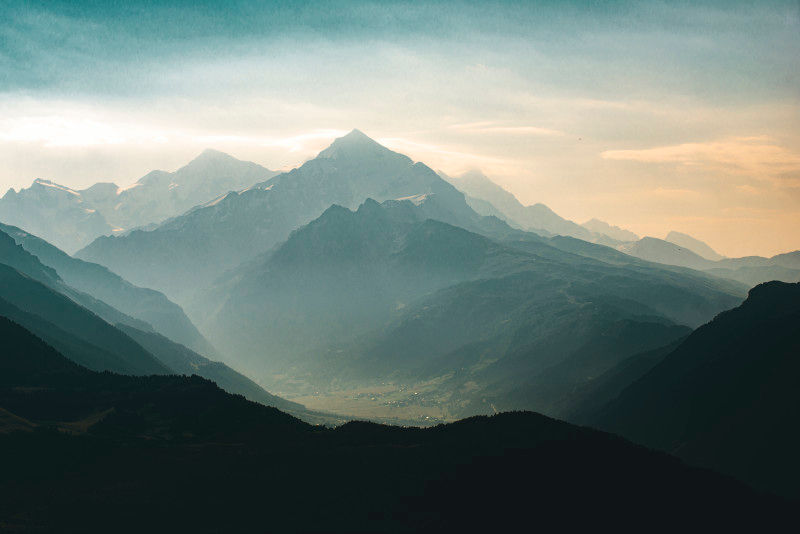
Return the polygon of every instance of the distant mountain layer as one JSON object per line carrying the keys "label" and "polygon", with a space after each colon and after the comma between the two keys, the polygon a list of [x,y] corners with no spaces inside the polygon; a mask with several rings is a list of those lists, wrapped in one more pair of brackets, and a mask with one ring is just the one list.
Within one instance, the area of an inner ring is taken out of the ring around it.
{"label": "distant mountain layer", "polygon": [[583,227],[595,233],[604,234],[616,240],[623,242],[639,240],[639,237],[635,233],[596,219],[592,219],[582,224]]}
{"label": "distant mountain layer", "polygon": [[705,243],[689,235],[674,231],[672,231],[666,236],[665,240],[690,250],[704,258],[712,261],[716,261],[724,259],[724,256],[720,255]]}
{"label": "distant mountain layer", "polygon": [[113,228],[101,213],[82,198],[79,192],[46,180],[36,179],[30,187],[16,192],[11,188],[0,200],[0,222],[21,227],[34,234],[44,236],[47,241],[64,250],[74,252],[100,235],[110,234]]}
{"label": "distant mountain layer", "polygon": [[47,180],[36,179],[30,187],[16,192],[12,188],[0,200],[0,222],[16,226],[41,237],[63,250],[72,253],[88,244],[98,236],[159,222],[182,213],[194,206],[211,200],[230,191],[242,189],[277,174],[254,163],[241,161],[219,152],[208,150],[176,172],[153,171],[129,187],[121,188],[111,183],[98,183],[84,190],[74,190]]}
{"label": "distant mountain layer", "polygon": [[441,175],[466,195],[472,207],[479,213],[483,215],[494,215],[502,218],[513,226],[526,230],[536,232],[546,236],[555,235],[571,236],[589,241],[596,241],[611,244],[609,237],[614,241],[618,239],[604,232],[596,232],[559,216],[543,204],[538,203],[530,206],[523,206],[514,195],[493,182],[479,171],[471,171],[457,178]]}
{"label": "distant mountain layer", "polygon": [[[444,378],[441,392],[459,414],[482,413],[491,409],[485,398],[506,409],[529,408],[548,412],[561,395],[589,376],[597,376],[623,358],[665,344],[689,332],[683,325],[697,325],[741,301],[740,286],[690,271],[662,269],[603,247],[598,247],[642,266],[614,265],[561,250],[535,234],[511,232],[505,240],[497,240],[428,218],[425,203],[368,200],[355,211],[334,205],[317,219],[294,232],[284,244],[224,276],[211,290],[190,307],[215,344],[225,348],[228,362],[257,376],[273,388],[289,386],[273,381],[275,374],[308,381],[311,387],[330,387],[332,383],[355,385],[393,380],[406,383]],[[553,377],[551,391],[538,386],[545,375]],[[543,392],[540,396],[524,393],[533,389]]]}
{"label": "distant mountain layer", "polygon": [[709,323],[699,328],[646,374],[627,388],[589,421],[605,429],[618,433],[643,444],[672,452],[690,462],[727,472],[760,488],[778,492],[797,498],[800,494],[797,483],[800,467],[797,451],[800,447],[800,432],[796,424],[800,414],[800,284],[771,282],[752,288],[747,300],[739,307],[721,314]]}
{"label": "distant mountain layer", "polygon": [[[43,265],[55,270],[63,281],[73,288],[86,293],[114,307],[122,312],[147,323],[157,331],[173,340],[209,356],[213,356],[216,352],[195,327],[177,304],[170,301],[162,294],[156,291],[135,286],[100,265],[89,263],[72,257],[41,239],[16,227],[0,224],[0,234],[8,235],[26,251],[35,256]],[[7,262],[9,257],[0,253],[0,262]]]}
{"label": "distant mountain layer", "polygon": [[[135,377],[95,373],[70,363],[49,346],[18,325],[0,317],[0,336],[5,342],[0,361],[0,522],[10,530],[107,532],[110,524],[120,532],[161,531],[238,532],[262,529],[266,521],[271,531],[334,532],[508,531],[535,517],[537,525],[571,529],[604,526],[629,530],[659,517],[659,526],[676,529],[689,524],[702,528],[773,530],[790,519],[790,506],[719,475],[685,466],[674,458],[638,447],[614,436],[527,413],[480,417],[425,430],[352,423],[333,429],[312,427],[281,412],[226,393],[200,377],[159,376]],[[626,513],[619,514],[619,503],[625,503]]]}
{"label": "distant mountain layer", "polygon": [[800,251],[775,256],[771,258],[754,257],[734,258],[726,258],[714,261],[705,258],[688,248],[666,241],[650,237],[645,237],[638,241],[619,245],[617,249],[630,255],[652,262],[684,267],[707,272],[716,276],[741,282],[751,287],[763,282],[775,280],[789,282],[800,281]]}
{"label": "distant mountain layer", "polygon": [[368,198],[379,200],[398,199],[434,200],[439,215],[466,225],[480,218],[466,203],[463,195],[426,166],[385,148],[355,129],[349,134],[335,141],[315,158],[300,167],[242,191],[230,194],[196,208],[149,231],[134,231],[127,235],[100,238],[76,254],[81,258],[102,264],[137,284],[158,289],[182,302],[197,289],[208,285],[224,272],[252,259],[285,240],[293,230],[313,220],[334,204],[354,209]]}

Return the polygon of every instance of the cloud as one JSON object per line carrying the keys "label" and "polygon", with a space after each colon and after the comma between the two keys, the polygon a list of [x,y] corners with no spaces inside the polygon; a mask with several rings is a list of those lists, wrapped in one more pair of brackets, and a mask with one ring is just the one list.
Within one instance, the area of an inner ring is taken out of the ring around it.
{"label": "cloud", "polygon": [[687,189],[667,188],[658,187],[652,191],[652,194],[661,197],[678,200],[694,200],[700,198],[701,194],[696,191]]}
{"label": "cloud", "polygon": [[704,167],[726,172],[749,175],[756,178],[771,179],[779,183],[785,179],[788,186],[795,181],[789,174],[800,173],[800,154],[772,142],[771,138],[764,136],[736,137],[717,141],[698,143],[689,143],[638,150],[613,150],[601,152],[601,158],[612,160],[624,160],[660,164],[675,164],[688,167]]}
{"label": "cloud", "polygon": [[760,190],[750,185],[745,184],[735,186],[736,191],[742,193],[749,195],[756,195],[760,194]]}
{"label": "cloud", "polygon": [[35,117],[23,117],[0,120],[0,141],[8,142],[39,143],[45,147],[81,147],[99,145],[116,145],[126,143],[148,141],[161,143],[166,136],[160,131],[153,131],[131,124],[113,124],[86,118],[52,115]]}
{"label": "cloud", "polygon": [[483,122],[475,122],[463,124],[457,124],[449,126],[448,129],[469,133],[480,134],[494,134],[532,136],[561,136],[565,135],[564,131],[536,126],[515,126],[501,125],[495,122],[489,121]]}

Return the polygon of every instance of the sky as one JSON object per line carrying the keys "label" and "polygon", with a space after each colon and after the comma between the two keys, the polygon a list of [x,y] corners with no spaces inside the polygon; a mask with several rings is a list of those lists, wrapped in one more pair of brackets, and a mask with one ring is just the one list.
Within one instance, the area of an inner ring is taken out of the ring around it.
{"label": "sky", "polygon": [[664,237],[671,229],[691,234],[727,256],[769,255],[800,248],[800,2],[564,2],[251,2],[44,2],[0,0],[0,189],[27,187],[36,177],[79,189],[104,180],[127,186],[152,169],[175,170],[209,147],[279,170],[297,166],[354,127],[382,143],[451,176],[478,168],[526,204],[542,202],[564,217],[580,223],[594,217],[645,235]]}

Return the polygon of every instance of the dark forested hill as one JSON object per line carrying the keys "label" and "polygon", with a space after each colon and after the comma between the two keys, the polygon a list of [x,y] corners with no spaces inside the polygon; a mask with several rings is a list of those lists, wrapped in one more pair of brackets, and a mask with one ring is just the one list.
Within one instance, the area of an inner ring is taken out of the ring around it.
{"label": "dark forested hill", "polygon": [[800,467],[797,451],[800,447],[800,433],[796,424],[800,413],[800,284],[772,282],[752,288],[747,300],[739,307],[721,314],[709,323],[699,328],[646,374],[631,385],[589,421],[594,424],[644,444],[672,452],[689,461],[730,473],[759,487],[767,488],[797,497],[800,493],[797,483]]}
{"label": "dark forested hill", "polygon": [[562,423],[530,412],[475,418],[424,430],[353,422],[333,430],[310,426],[280,412],[228,394],[199,377],[130,377],[88,371],[73,364],[18,325],[0,318],[0,333],[8,348],[0,353],[0,527],[9,532],[41,530],[107,532],[110,527],[117,532],[215,532],[274,531],[379,532],[508,530],[531,522],[549,528],[611,528],[631,530],[658,518],[659,527],[737,528],[770,529],[788,518],[788,505],[714,473],[691,468],[664,454],[652,452],[607,434]]}

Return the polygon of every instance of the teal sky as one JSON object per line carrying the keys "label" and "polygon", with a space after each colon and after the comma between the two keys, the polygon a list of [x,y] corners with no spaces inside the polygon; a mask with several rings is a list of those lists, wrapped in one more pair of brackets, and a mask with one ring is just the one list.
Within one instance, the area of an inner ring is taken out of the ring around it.
{"label": "teal sky", "polygon": [[39,176],[78,188],[104,179],[126,185],[153,168],[173,170],[209,146],[277,169],[296,166],[350,128],[358,128],[394,149],[453,175],[477,167],[527,203],[542,202],[579,223],[593,216],[659,238],[672,229],[694,234],[727,255],[770,254],[800,248],[800,2],[331,2],[308,5],[292,2],[226,2],[224,10],[211,2],[1,2],[0,43],[0,186],[20,188]]}

